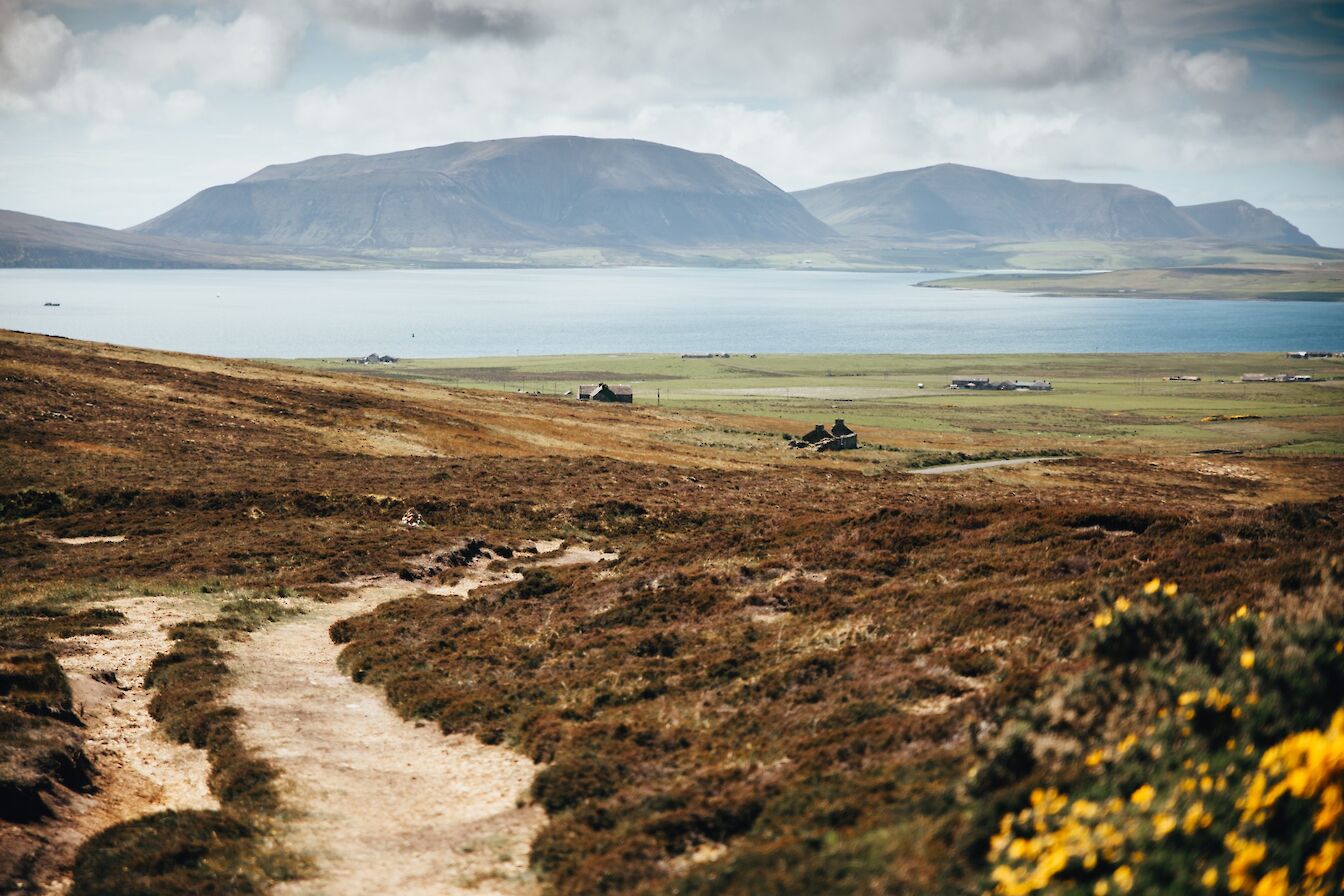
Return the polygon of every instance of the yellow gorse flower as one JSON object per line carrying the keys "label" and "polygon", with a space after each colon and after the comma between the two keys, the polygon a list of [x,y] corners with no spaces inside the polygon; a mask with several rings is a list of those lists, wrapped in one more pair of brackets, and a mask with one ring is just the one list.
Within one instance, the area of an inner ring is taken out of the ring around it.
{"label": "yellow gorse flower", "polygon": [[[1089,788],[1101,785],[1133,753],[1142,761],[1168,754],[1184,759],[1185,774],[1170,775],[1157,764],[1154,777],[1131,791],[1075,800],[1053,788],[1038,788],[1030,794],[1030,806],[1004,816],[988,850],[994,893],[1003,896],[1065,891],[1104,894],[1142,892],[1167,874],[1171,855],[1189,855],[1188,887],[1251,896],[1344,896],[1344,709],[1338,710],[1325,730],[1299,731],[1264,752],[1256,763],[1257,747],[1234,728],[1217,733],[1263,699],[1234,665],[1225,678],[1218,674],[1191,689],[1191,678],[1172,670],[1164,681],[1174,692],[1172,703],[1156,707],[1155,717],[1172,721],[1137,727],[1121,739],[1080,751],[1080,762],[1091,770]],[[1111,627],[1138,604],[1144,612],[1161,613],[1161,605],[1121,596],[1094,614],[1094,628]],[[1164,739],[1178,731],[1188,738],[1198,726],[1209,734],[1212,753],[1205,757]],[[1273,666],[1273,656],[1259,657],[1247,646],[1232,651],[1241,670]],[[1143,585],[1143,594],[1176,597],[1178,586],[1155,577]],[[1220,856],[1202,855],[1203,845],[1221,840],[1226,851]],[[1230,624],[1252,616],[1244,604],[1229,617]],[[1162,856],[1163,868],[1145,873],[1149,856]],[[1292,820],[1309,818],[1310,832]],[[1222,793],[1236,792],[1235,806]],[[1333,648],[1344,654],[1344,639]]]}
{"label": "yellow gorse flower", "polygon": [[1233,856],[1228,868],[1228,887],[1233,893],[1276,894],[1292,892],[1325,893],[1324,884],[1341,876],[1340,862],[1344,852],[1344,710],[1338,710],[1325,730],[1310,730],[1294,734],[1264,752],[1238,803],[1242,825],[1250,833],[1263,827],[1285,797],[1315,803],[1312,831],[1326,836],[1315,853],[1304,863],[1301,881],[1292,880],[1288,867],[1278,867],[1260,875],[1259,867],[1266,857],[1266,843],[1233,832],[1225,840]]}

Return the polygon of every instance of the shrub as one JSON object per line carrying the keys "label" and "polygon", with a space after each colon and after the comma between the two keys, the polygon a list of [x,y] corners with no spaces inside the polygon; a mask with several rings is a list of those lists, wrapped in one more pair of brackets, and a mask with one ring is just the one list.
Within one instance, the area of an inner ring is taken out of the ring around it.
{"label": "shrub", "polygon": [[591,753],[563,757],[538,773],[531,786],[531,795],[551,814],[572,808],[585,800],[600,799],[613,793],[617,787],[618,775],[608,759]]}
{"label": "shrub", "polygon": [[[1344,713],[1339,708],[1344,680],[1344,596],[1337,563],[1307,612],[1264,616],[1241,607],[1227,616],[1155,579],[1138,595],[1103,602],[1083,647],[1118,688],[1093,687],[1096,673],[1085,673],[1035,708],[1036,731],[1050,728],[1050,718],[1092,721],[1074,729],[1083,733],[1076,758],[1051,769],[1060,786],[1043,781],[1020,808],[1003,814],[988,845],[995,893],[1242,893],[1337,893],[1344,879]],[[991,786],[1023,779],[1006,757],[1022,753],[1020,738],[999,750],[981,773]]]}
{"label": "shrub", "polygon": [[157,813],[113,826],[90,839],[79,853],[75,863],[71,896],[147,896],[151,894],[192,894],[196,896],[244,896],[261,892],[255,882],[245,875],[228,873],[221,857],[235,856],[247,849],[256,832],[240,820],[224,813],[204,811],[171,811]]}

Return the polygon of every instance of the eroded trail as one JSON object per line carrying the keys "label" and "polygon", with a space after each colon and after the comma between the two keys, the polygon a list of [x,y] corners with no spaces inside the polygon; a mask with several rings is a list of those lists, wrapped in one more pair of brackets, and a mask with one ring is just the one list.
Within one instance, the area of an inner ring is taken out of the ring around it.
{"label": "eroded trail", "polygon": [[65,639],[60,662],[69,679],[78,713],[85,724],[85,749],[97,772],[98,793],[88,796],[74,795],[45,863],[65,870],[42,882],[44,893],[63,893],[70,885],[68,871],[78,846],[89,836],[109,826],[144,814],[171,809],[215,809],[219,804],[207,788],[208,764],[205,752],[169,741],[147,712],[151,694],[144,686],[144,677],[154,657],[170,648],[167,629],[177,623],[211,614],[211,609],[194,596],[131,596],[102,604],[122,611],[126,622],[111,627],[109,635],[88,635]]}
{"label": "eroded trail", "polygon": [[916,475],[936,475],[949,474],[981,469],[1017,466],[1045,462],[1058,461],[1064,458],[1056,456],[1038,456],[1032,457],[1010,458],[940,465],[908,470],[907,472]]}
{"label": "eroded trail", "polygon": [[[277,887],[280,894],[526,894],[537,889],[528,869],[528,846],[545,819],[540,807],[517,805],[537,769],[528,759],[506,748],[486,745],[469,736],[444,737],[436,726],[403,720],[387,704],[380,688],[355,683],[337,668],[338,647],[327,634],[333,622],[369,611],[382,602],[422,592],[422,586],[389,577],[357,581],[348,600],[308,606],[304,614],[254,633],[235,653],[233,703],[242,709],[244,738],[281,769],[288,818],[281,833],[286,846],[308,856],[314,866],[311,877]],[[477,587],[518,578],[518,574],[488,570],[479,562],[455,585],[428,591],[461,598]],[[532,561],[536,565],[591,562],[611,556],[577,549]]]}

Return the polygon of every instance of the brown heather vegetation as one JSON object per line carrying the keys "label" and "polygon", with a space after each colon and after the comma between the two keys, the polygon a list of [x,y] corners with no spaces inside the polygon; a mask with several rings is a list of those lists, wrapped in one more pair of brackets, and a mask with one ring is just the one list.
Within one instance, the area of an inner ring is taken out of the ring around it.
{"label": "brown heather vegetation", "polygon": [[[1326,458],[1105,457],[947,477],[864,475],[856,462],[690,447],[662,437],[681,429],[735,425],[708,414],[586,407],[552,398],[483,394],[3,333],[0,347],[0,570],[6,640],[42,657],[49,617],[82,626],[99,593],[130,583],[163,586],[296,587],[407,568],[411,559],[476,536],[495,544],[550,537],[593,541],[621,552],[617,562],[529,571],[521,582],[478,591],[470,601],[410,597],[334,627],[350,674],[382,685],[399,711],[521,750],[544,763],[531,792],[551,816],[531,857],[545,884],[558,893],[980,892],[998,808],[1011,807],[1028,775],[1017,769],[967,795],[968,772],[988,759],[1003,766],[1002,728],[1058,676],[1081,675],[1097,661],[1078,647],[1103,594],[1129,592],[1153,575],[1175,578],[1213,612],[1291,612],[1317,584],[1323,559],[1344,549],[1344,461]],[[174,665],[211,672],[217,632],[179,632],[180,664],[163,661],[157,714],[177,736],[228,754],[227,726],[177,713],[212,677],[175,679]],[[86,848],[83,862],[145,862],[146,842],[112,835]],[[245,769],[239,791],[268,811],[267,769]],[[31,607],[78,586],[89,591],[47,616]],[[123,533],[125,542],[64,546],[53,537]],[[29,756],[23,726],[0,728],[5,749]],[[5,841],[56,819],[3,819]],[[57,719],[70,750],[78,751],[78,727]],[[410,506],[424,515],[424,529],[398,525]],[[51,789],[73,785],[37,762]],[[5,711],[28,714],[4,684]],[[246,844],[244,829],[215,835]]]}

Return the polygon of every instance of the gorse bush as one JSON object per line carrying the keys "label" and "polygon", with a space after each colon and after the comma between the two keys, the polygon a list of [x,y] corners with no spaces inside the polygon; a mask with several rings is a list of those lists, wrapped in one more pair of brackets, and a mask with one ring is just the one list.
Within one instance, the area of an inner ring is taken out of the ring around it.
{"label": "gorse bush", "polygon": [[[973,775],[970,790],[983,796],[1030,781],[1034,784],[1021,806],[1002,815],[989,841],[990,882],[995,893],[1109,894],[1126,892],[1239,894],[1338,893],[1344,880],[1344,594],[1340,563],[1325,566],[1305,607],[1289,614],[1265,617],[1241,607],[1226,616],[1155,578],[1137,595],[1104,601],[1082,646],[1093,665],[1028,711],[1038,755],[1047,739],[1074,725],[1075,743],[1023,760],[1021,730],[1004,737],[995,754]],[[1018,770],[1017,781],[1005,780],[1004,766]]]}

